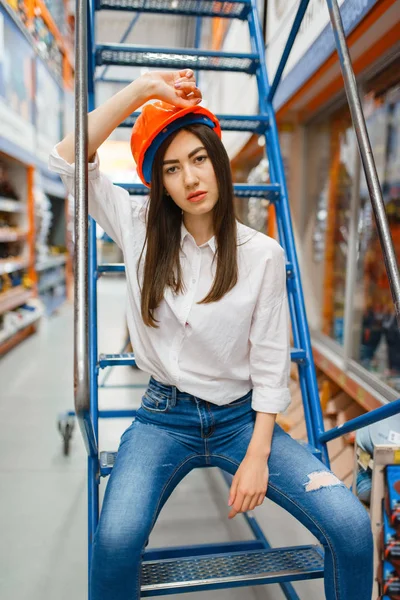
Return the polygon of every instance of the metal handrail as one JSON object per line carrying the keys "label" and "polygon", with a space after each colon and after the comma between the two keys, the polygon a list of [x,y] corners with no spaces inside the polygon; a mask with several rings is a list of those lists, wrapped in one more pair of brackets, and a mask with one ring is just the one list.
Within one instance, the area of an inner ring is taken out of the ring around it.
{"label": "metal handrail", "polygon": [[358,417],[352,419],[337,427],[332,428],[319,435],[319,441],[325,443],[346,434],[375,423],[382,420],[390,417],[400,412],[400,399],[397,399]]}
{"label": "metal handrail", "polygon": [[88,277],[88,159],[87,105],[88,89],[87,56],[87,0],[76,0],[75,66],[75,219],[74,293],[74,394],[75,410],[87,451],[90,456],[97,456],[97,444],[90,412],[89,367]]}

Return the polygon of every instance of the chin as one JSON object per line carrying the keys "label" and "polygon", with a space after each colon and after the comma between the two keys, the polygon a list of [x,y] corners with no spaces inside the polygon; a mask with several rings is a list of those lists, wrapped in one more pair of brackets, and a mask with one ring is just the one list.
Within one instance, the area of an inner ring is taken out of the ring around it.
{"label": "chin", "polygon": [[194,204],[192,207],[192,205],[188,207],[185,212],[187,212],[191,214],[200,214],[198,213],[204,214],[210,212],[212,212],[213,208],[205,205],[202,206]]}

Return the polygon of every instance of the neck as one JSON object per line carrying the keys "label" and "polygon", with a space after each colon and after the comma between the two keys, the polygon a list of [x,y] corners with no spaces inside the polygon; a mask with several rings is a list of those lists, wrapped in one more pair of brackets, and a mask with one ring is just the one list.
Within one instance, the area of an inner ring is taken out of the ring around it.
{"label": "neck", "polygon": [[192,215],[184,212],[183,217],[183,221],[186,228],[193,237],[199,246],[209,241],[213,237],[214,233],[213,224],[212,213],[208,213],[203,215]]}

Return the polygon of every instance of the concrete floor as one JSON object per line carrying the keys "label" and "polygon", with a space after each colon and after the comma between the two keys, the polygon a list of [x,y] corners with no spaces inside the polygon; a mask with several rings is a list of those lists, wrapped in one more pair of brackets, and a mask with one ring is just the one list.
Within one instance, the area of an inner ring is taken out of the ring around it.
{"label": "concrete floor", "polygon": [[[74,433],[70,455],[64,458],[57,423],[58,413],[73,407],[73,317],[71,305],[65,305],[57,315],[42,321],[39,333],[22,343],[0,361],[0,597],[4,600],[87,600],[86,454],[78,429]],[[252,539],[252,535],[243,516],[239,515],[232,521],[228,520],[228,489],[219,471],[214,469],[192,471],[175,490],[163,509],[151,535],[149,547],[208,543]],[[123,345],[125,334],[124,311],[124,282],[118,278],[102,279],[99,285],[99,352],[119,352]],[[316,543],[315,538],[290,515],[268,500],[253,512],[271,544],[277,546]],[[250,587],[209,592],[180,594],[181,599],[240,600],[280,600],[285,597],[278,585]],[[101,407],[134,407],[140,404],[141,389],[101,390]],[[125,420],[107,420],[100,424],[100,450],[115,450],[120,436],[129,423]],[[320,600],[324,598],[323,581],[295,582],[294,586],[302,600]],[[115,368],[107,383],[146,383],[148,376],[128,368]]]}

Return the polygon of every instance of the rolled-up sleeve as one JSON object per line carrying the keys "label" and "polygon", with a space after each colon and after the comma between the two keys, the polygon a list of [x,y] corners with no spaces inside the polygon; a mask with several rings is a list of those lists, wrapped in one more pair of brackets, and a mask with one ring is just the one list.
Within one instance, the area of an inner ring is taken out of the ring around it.
{"label": "rolled-up sleeve", "polygon": [[250,374],[253,386],[252,408],[256,411],[267,413],[278,413],[283,411],[290,405],[290,392],[288,387],[290,374],[290,323],[286,284],[285,253],[277,243],[273,255],[268,258],[260,291],[252,319],[250,334]]}
{"label": "rolled-up sleeve", "polygon": [[[89,213],[111,238],[122,248],[122,240],[120,210],[123,204],[127,202],[131,203],[130,197],[128,192],[120,187],[113,184],[111,180],[103,173],[100,171],[98,154],[96,153],[93,162],[88,164],[88,209]],[[58,153],[56,145],[50,154],[48,166],[50,170],[59,174],[66,188],[71,195],[74,195],[74,183],[75,163],[71,164],[64,160]]]}

